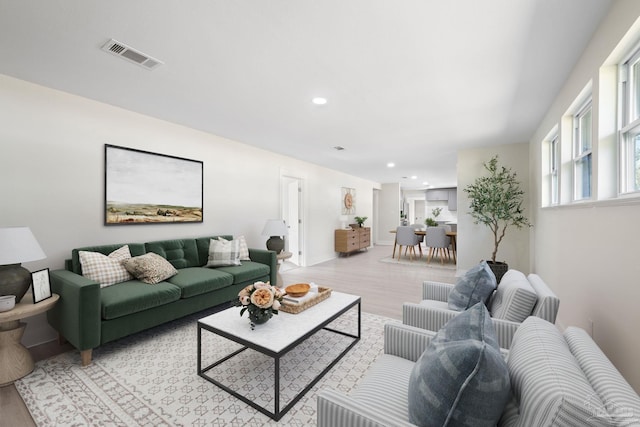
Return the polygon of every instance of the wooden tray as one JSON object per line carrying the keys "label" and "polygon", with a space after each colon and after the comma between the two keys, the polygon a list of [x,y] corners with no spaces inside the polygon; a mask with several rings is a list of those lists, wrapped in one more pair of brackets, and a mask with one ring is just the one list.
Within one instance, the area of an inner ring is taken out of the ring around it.
{"label": "wooden tray", "polygon": [[305,310],[310,307],[315,305],[324,300],[328,298],[331,294],[332,289],[331,288],[319,286],[317,295],[315,297],[307,299],[302,303],[292,303],[285,300],[281,301],[281,306],[279,311],[281,311],[292,314],[297,314]]}

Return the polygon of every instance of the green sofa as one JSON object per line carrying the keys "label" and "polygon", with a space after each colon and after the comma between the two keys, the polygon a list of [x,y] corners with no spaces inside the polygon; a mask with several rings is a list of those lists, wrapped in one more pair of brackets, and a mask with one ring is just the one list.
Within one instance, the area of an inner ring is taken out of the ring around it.
{"label": "green sofa", "polygon": [[98,252],[107,255],[125,244],[95,246],[73,249],[71,259],[66,260],[64,269],[50,272],[52,292],[60,295],[60,300],[47,314],[48,322],[66,340],[80,351],[82,366],[91,363],[92,349],[100,345],[208,308],[234,301],[242,288],[257,281],[276,283],[277,267],[276,252],[258,249],[249,249],[250,261],[242,261],[241,265],[210,268],[202,267],[207,264],[210,239],[220,237],[231,240],[233,236],[218,236],[139,243],[128,243],[132,258],[152,251],[167,260],[178,270],[178,274],[152,286],[135,279],[102,288],[98,283],[83,276],[78,251]]}

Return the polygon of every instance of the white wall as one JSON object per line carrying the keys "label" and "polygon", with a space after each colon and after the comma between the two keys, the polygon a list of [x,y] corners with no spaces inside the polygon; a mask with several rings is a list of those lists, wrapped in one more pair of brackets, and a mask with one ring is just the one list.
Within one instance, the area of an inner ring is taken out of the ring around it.
{"label": "white wall", "polygon": [[[74,247],[111,243],[132,242],[222,234],[245,235],[250,247],[264,248],[267,237],[260,235],[266,219],[280,217],[280,177],[283,172],[304,179],[303,204],[303,225],[306,238],[305,257],[308,266],[335,257],[333,230],[338,227],[341,204],[341,187],[355,188],[357,192],[357,215],[373,218],[372,201],[375,183],[191,129],[5,76],[0,75],[0,168],[1,226],[29,225],[48,258],[24,265],[32,271],[42,268],[60,269]],[[106,143],[204,161],[204,222],[200,224],[104,226],[104,147]],[[26,346],[53,338],[44,316],[28,320],[36,325],[27,328],[24,340]]]}
{"label": "white wall", "polygon": [[[457,193],[458,203],[457,219],[458,223],[457,249],[458,259],[458,270],[466,270],[475,265],[482,260],[490,259],[493,249],[493,235],[489,228],[481,224],[474,224],[473,219],[469,214],[469,198],[463,190],[479,176],[486,176],[488,172],[483,168],[483,163],[488,161],[497,153],[499,164],[512,169],[517,175],[525,196],[523,206],[525,210],[525,215],[529,215],[529,211],[525,208],[529,205],[529,172],[528,155],[529,145],[517,144],[500,145],[458,151],[458,189]],[[510,268],[516,269],[526,273],[530,272],[529,249],[529,239],[530,231],[528,227],[520,229],[509,227],[503,240],[499,246],[496,261],[507,262]]]}
{"label": "white wall", "polygon": [[[638,245],[640,241],[640,200],[631,201],[627,204],[607,201],[552,208],[541,208],[542,201],[541,160],[542,142],[550,130],[559,123],[562,116],[589,81],[593,81],[594,134],[600,147],[594,150],[594,170],[603,172],[596,180],[596,194],[602,199],[613,195],[609,183],[615,183],[615,176],[606,176],[604,164],[615,167],[615,155],[613,163],[604,149],[615,136],[615,132],[611,132],[611,116],[615,117],[615,85],[603,84],[612,71],[609,65],[619,58],[609,56],[623,39],[620,48],[638,40],[640,33],[624,38],[626,34],[633,25],[637,30],[640,13],[640,1],[621,0],[616,2],[596,33],[531,140],[530,146],[533,218],[533,268],[551,286],[561,299],[558,323],[560,327],[576,325],[593,334],[594,339],[636,390],[640,392],[640,371],[637,366],[640,355],[640,336],[635,329],[640,323],[638,304],[640,300]],[[563,190],[572,188],[568,176],[564,175]],[[565,192],[561,199],[569,200]]]}
{"label": "white wall", "polygon": [[396,236],[388,231],[395,230],[400,221],[400,204],[401,192],[399,183],[387,183],[382,185],[379,194],[379,199],[378,220],[379,230],[377,244],[393,245]]}

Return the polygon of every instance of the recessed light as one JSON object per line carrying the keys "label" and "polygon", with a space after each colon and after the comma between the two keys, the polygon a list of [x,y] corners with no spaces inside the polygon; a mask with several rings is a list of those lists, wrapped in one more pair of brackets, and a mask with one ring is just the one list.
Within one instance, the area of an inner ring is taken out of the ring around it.
{"label": "recessed light", "polygon": [[327,99],[322,97],[314,97],[312,100],[313,103],[317,105],[324,105],[327,103]]}
{"label": "recessed light", "polygon": [[417,176],[413,175],[414,176],[411,176],[412,181],[413,180],[417,179]]}
{"label": "recessed light", "polygon": [[429,183],[425,181],[426,182],[422,182],[422,185],[429,185]]}
{"label": "recessed light", "polygon": [[395,163],[391,162],[389,162],[388,164],[387,162],[387,167],[390,168],[391,168],[395,167]]}

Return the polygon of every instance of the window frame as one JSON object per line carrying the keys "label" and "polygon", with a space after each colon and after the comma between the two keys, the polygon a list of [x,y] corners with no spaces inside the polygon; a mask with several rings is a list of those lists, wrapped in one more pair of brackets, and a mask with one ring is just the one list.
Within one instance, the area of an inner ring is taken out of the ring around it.
{"label": "window frame", "polygon": [[[593,106],[592,99],[590,96],[586,101],[582,103],[573,116],[573,153],[572,157],[573,173],[573,201],[580,201],[591,200],[593,196]],[[589,121],[585,124],[585,117],[589,117]],[[585,166],[586,161],[586,171],[584,170]]]}
{"label": "window frame", "polygon": [[549,206],[557,206],[560,202],[560,183],[559,179],[560,171],[560,141],[558,131],[552,134],[548,140],[549,160],[548,164],[549,178]]}
{"label": "window frame", "polygon": [[619,167],[619,185],[618,191],[620,195],[640,195],[640,138],[640,101],[640,44],[637,44],[619,64],[620,108],[620,127],[618,139],[619,157],[618,161]]}

